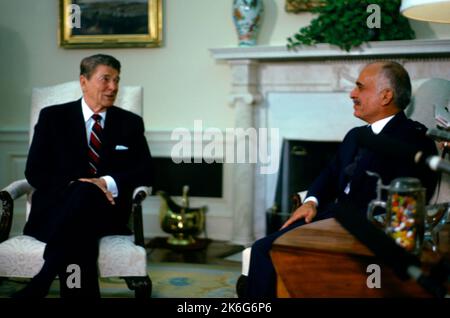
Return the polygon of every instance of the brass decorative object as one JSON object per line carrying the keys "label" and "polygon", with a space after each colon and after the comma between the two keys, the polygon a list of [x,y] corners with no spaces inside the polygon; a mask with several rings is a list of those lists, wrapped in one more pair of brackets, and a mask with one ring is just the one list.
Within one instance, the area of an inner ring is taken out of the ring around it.
{"label": "brass decorative object", "polygon": [[162,191],[157,192],[161,199],[160,214],[160,221],[162,229],[165,232],[171,234],[167,241],[169,244],[186,246],[185,245],[195,244],[196,240],[195,237],[202,233],[205,228],[205,214],[207,210],[207,206],[205,206],[194,208],[189,207],[188,186],[183,186],[182,205],[178,205],[166,192]]}
{"label": "brass decorative object", "polygon": [[294,13],[298,13],[306,11],[309,11],[315,7],[322,5],[323,0],[286,0],[285,5],[285,11],[287,12]]}

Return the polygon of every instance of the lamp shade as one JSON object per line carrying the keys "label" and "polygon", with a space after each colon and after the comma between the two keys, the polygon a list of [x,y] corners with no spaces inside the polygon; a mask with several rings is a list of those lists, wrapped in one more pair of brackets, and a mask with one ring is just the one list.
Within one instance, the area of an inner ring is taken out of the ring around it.
{"label": "lamp shade", "polygon": [[399,11],[406,17],[412,19],[424,21],[443,23],[450,23],[450,0],[403,0]]}

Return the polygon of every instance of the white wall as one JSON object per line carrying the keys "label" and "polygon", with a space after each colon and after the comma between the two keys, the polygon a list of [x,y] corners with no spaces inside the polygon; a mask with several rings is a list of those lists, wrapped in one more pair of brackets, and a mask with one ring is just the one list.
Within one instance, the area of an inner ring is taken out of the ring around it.
{"label": "white wall", "polygon": [[[7,1],[1,0],[0,5],[0,92],[3,100],[0,110],[0,129],[27,129],[30,90],[34,86],[43,86],[78,78],[78,62],[85,56],[101,51],[116,56],[123,64],[122,83],[143,85],[145,93],[145,122],[148,130],[166,130],[181,126],[191,128],[195,119],[203,119],[206,126],[224,128],[233,126],[232,110],[225,104],[229,88],[229,70],[226,64],[217,64],[208,51],[211,47],[234,46],[237,41],[231,17],[231,0],[176,0],[164,1],[164,43],[161,48],[141,49],[109,49],[105,50],[89,49],[66,50],[58,47],[57,42],[58,14],[58,0],[23,0]],[[266,19],[261,35],[261,43],[267,44],[271,43],[284,44],[284,28],[295,31],[297,16],[291,16],[287,19],[280,19],[280,15],[285,15],[282,6],[282,1],[266,1]]]}
{"label": "white wall", "polygon": [[[194,119],[203,119],[205,126],[222,128],[233,127],[233,113],[226,103],[230,73],[227,65],[215,62],[207,48],[217,47],[236,46],[237,39],[231,17],[232,0],[165,0],[164,5],[164,43],[162,48],[142,49],[109,49],[100,51],[114,55],[122,61],[123,65],[122,83],[143,85],[145,92],[145,122],[148,130],[167,130],[181,126],[192,128]],[[27,129],[30,89],[34,86],[42,86],[75,79],[78,75],[78,65],[81,58],[99,51],[95,49],[85,50],[66,50],[58,47],[57,42],[58,14],[58,0],[16,0],[12,1],[0,0],[0,93],[2,97],[2,103],[0,107],[0,129]],[[307,25],[311,17],[309,13],[289,14],[284,11],[284,0],[265,0],[265,13],[259,41],[263,45],[285,45],[287,37],[303,26]],[[450,37],[450,25],[431,25],[427,23],[413,22],[419,38],[437,38]]]}

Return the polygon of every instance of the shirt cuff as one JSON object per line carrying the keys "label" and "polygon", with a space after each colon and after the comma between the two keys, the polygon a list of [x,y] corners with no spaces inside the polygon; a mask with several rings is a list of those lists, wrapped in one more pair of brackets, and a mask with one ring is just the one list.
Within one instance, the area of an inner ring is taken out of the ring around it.
{"label": "shirt cuff", "polygon": [[317,198],[313,196],[310,196],[306,198],[305,199],[303,203],[305,203],[311,201],[315,203],[317,208],[319,204],[318,201],[318,199]]}
{"label": "shirt cuff", "polygon": [[118,195],[118,190],[117,185],[115,181],[112,177],[108,175],[109,176],[102,176],[101,179],[105,180],[107,186],[107,190],[112,193],[113,198],[116,198]]}

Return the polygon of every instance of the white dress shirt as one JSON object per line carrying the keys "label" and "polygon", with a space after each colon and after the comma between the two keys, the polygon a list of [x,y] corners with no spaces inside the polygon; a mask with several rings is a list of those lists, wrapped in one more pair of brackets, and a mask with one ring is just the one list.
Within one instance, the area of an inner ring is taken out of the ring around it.
{"label": "white dress shirt", "polygon": [[[95,122],[92,116],[94,113],[87,104],[83,96],[81,103],[82,105],[82,111],[85,123],[86,131],[86,136],[88,144],[94,123]],[[105,180],[107,186],[107,190],[111,192],[114,198],[118,196],[118,190],[117,185],[114,179],[111,176],[107,175],[100,178]],[[107,113],[105,109],[105,111],[98,113],[102,118],[99,123],[103,129]]]}

